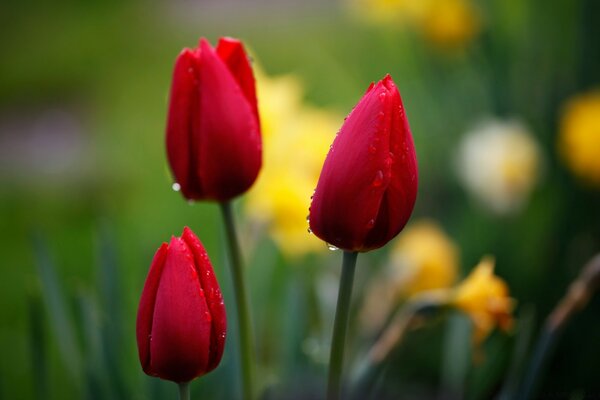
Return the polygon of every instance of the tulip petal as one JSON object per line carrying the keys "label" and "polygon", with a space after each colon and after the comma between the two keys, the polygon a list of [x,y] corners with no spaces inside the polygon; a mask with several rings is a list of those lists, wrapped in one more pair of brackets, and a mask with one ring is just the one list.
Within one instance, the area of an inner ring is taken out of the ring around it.
{"label": "tulip petal", "polygon": [[198,156],[197,174],[203,186],[204,198],[218,200],[226,200],[241,194],[250,187],[257,177],[261,164],[261,142],[258,122],[252,107],[227,67],[204,38],[200,44],[200,105],[203,117],[198,119],[199,129],[194,132],[197,139],[193,145]]}
{"label": "tulip petal", "polygon": [[154,256],[141,297],[139,307],[136,324],[136,335],[138,347],[139,358],[143,369],[146,373],[151,374],[150,366],[151,362],[150,357],[150,346],[154,309],[156,295],[167,254],[168,247],[167,243],[163,243]]}
{"label": "tulip petal", "polygon": [[390,170],[391,164],[389,153],[389,139],[390,113],[386,112],[389,105],[386,88],[380,83],[369,89],[347,118],[335,140],[324,164],[311,207],[310,225],[313,231],[317,236],[326,238],[332,245],[348,250],[362,250],[365,237],[375,224],[384,193],[389,184],[391,176]]}
{"label": "tulip petal", "polygon": [[187,382],[205,372],[209,357],[209,348],[211,332],[211,324],[207,322],[211,317],[194,263],[193,254],[182,239],[173,237],[171,241],[156,296],[150,345],[151,353],[151,364],[152,372],[164,379],[180,382]]}
{"label": "tulip petal", "polygon": [[391,120],[389,138],[390,142],[389,149],[390,158],[392,162],[390,170],[391,176],[390,182],[384,193],[380,207],[380,211],[373,228],[366,240],[365,247],[370,248],[377,248],[382,246],[399,233],[408,221],[413,209],[417,193],[417,165],[413,141],[408,122],[404,115],[404,109],[400,95],[389,74],[382,81],[388,91]]}
{"label": "tulip petal", "polygon": [[226,37],[220,39],[216,47],[216,52],[221,59],[227,66],[232,75],[236,80],[244,95],[251,106],[258,122],[259,116],[258,112],[255,85],[255,81],[249,59],[241,41],[232,38]]}
{"label": "tulip petal", "polygon": [[200,111],[198,93],[199,78],[197,65],[199,56],[194,50],[184,49],[178,57],[175,64],[171,89],[166,137],[167,154],[174,176],[186,198],[197,198],[201,192],[200,182],[195,177],[197,162],[190,151],[199,144],[194,141],[198,139],[191,133],[196,129],[193,125],[198,119]]}
{"label": "tulip petal", "polygon": [[211,317],[212,317],[210,347],[208,364],[205,372],[209,372],[219,364],[223,353],[227,325],[225,308],[221,292],[208,256],[201,242],[189,228],[185,226],[182,238],[193,253],[200,283],[204,292]]}
{"label": "tulip petal", "polygon": [[370,86],[345,121],[326,158],[313,199],[310,210],[310,226],[315,235],[335,246],[350,251],[365,251],[381,247],[395,236],[406,223],[412,211],[416,197],[417,183],[417,168],[412,137],[405,117],[400,95],[390,76],[388,74],[384,79]]}

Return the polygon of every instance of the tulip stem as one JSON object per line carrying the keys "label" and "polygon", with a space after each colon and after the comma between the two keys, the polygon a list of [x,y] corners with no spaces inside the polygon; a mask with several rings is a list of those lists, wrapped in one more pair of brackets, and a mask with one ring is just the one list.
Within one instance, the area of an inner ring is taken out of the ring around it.
{"label": "tulip stem", "polygon": [[190,395],[189,382],[178,383],[179,389],[179,396],[180,400],[190,400]]}
{"label": "tulip stem", "polygon": [[229,201],[220,203],[227,239],[230,258],[230,264],[233,282],[237,313],[240,345],[242,382],[243,390],[243,399],[248,400],[253,399],[253,389],[252,384],[253,373],[252,369],[253,351],[252,343],[253,343],[251,326],[250,322],[249,301],[247,296],[242,263],[240,253],[240,249],[236,233],[231,204]]}
{"label": "tulip stem", "polygon": [[353,283],[357,257],[358,253],[345,251],[343,255],[342,272],[340,279],[340,284],[336,309],[331,347],[327,395],[327,400],[335,400],[340,398],[342,389],[342,374],[346,333],[348,323]]}

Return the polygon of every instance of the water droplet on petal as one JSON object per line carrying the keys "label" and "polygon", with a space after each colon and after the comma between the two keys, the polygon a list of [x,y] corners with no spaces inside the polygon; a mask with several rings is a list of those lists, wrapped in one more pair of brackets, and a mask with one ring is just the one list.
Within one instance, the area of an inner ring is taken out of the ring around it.
{"label": "water droplet on petal", "polygon": [[337,247],[333,245],[328,243],[327,246],[330,251],[336,251],[340,249],[338,248]]}
{"label": "water droplet on petal", "polygon": [[179,192],[181,189],[181,185],[178,183],[176,182],[172,184],[172,190],[177,191],[175,192]]}
{"label": "water droplet on petal", "polygon": [[384,176],[383,171],[379,170],[378,170],[372,183],[372,186],[375,187],[379,187],[383,184]]}
{"label": "water droplet on petal", "polygon": [[368,221],[366,225],[366,229],[371,229],[373,228],[375,224],[375,220],[373,219],[372,219]]}

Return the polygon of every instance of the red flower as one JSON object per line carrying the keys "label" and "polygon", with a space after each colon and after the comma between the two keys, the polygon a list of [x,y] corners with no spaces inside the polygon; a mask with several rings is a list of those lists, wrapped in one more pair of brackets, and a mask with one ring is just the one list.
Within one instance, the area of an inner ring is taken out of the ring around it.
{"label": "red flower", "polygon": [[349,251],[366,251],[381,247],[399,233],[411,215],[417,194],[417,162],[412,138],[400,95],[391,77],[387,75],[383,80],[369,87],[366,93],[346,119],[325,160],[311,205],[309,220],[312,233],[334,246]]}
{"label": "red flower", "polygon": [[230,38],[221,38],[215,50],[203,37],[197,49],[184,49],[177,58],[173,74],[166,137],[168,159],[174,176],[186,199],[226,201],[246,191],[255,181],[261,166],[262,148],[254,78],[248,58],[241,42]]}
{"label": "red flower", "polygon": [[154,257],[145,283],[138,310],[136,330],[139,356],[142,367],[146,374],[177,382],[187,382],[214,369],[220,361],[223,351],[226,333],[226,313],[220,289],[207,254],[200,241],[187,226],[180,238],[172,237],[169,244],[163,243]]}

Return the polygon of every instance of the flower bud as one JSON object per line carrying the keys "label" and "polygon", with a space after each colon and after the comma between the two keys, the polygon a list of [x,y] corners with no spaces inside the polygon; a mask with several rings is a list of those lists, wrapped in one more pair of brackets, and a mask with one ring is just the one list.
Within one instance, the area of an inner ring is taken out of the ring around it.
{"label": "flower bud", "polygon": [[180,238],[172,237],[169,244],[163,243],[155,255],[143,289],[138,311],[136,329],[139,357],[145,374],[180,383],[190,381],[213,370],[221,360],[226,334],[226,313],[220,289],[207,254],[200,241],[187,226]]}
{"label": "flower bud", "polygon": [[176,61],[173,76],[166,133],[167,154],[171,169],[184,197],[190,200],[205,200],[226,201],[246,191],[256,180],[262,161],[262,147],[254,79],[249,61],[241,42],[230,38],[221,38],[215,50],[205,39],[201,39],[198,49],[183,49]]}
{"label": "flower bud", "polygon": [[310,209],[310,228],[315,235],[336,247],[349,251],[366,251],[381,247],[399,233],[410,217],[416,199],[417,187],[417,164],[413,141],[405,114],[400,95],[391,77],[387,75],[384,79],[371,86],[347,118],[335,139],[323,166]]}

